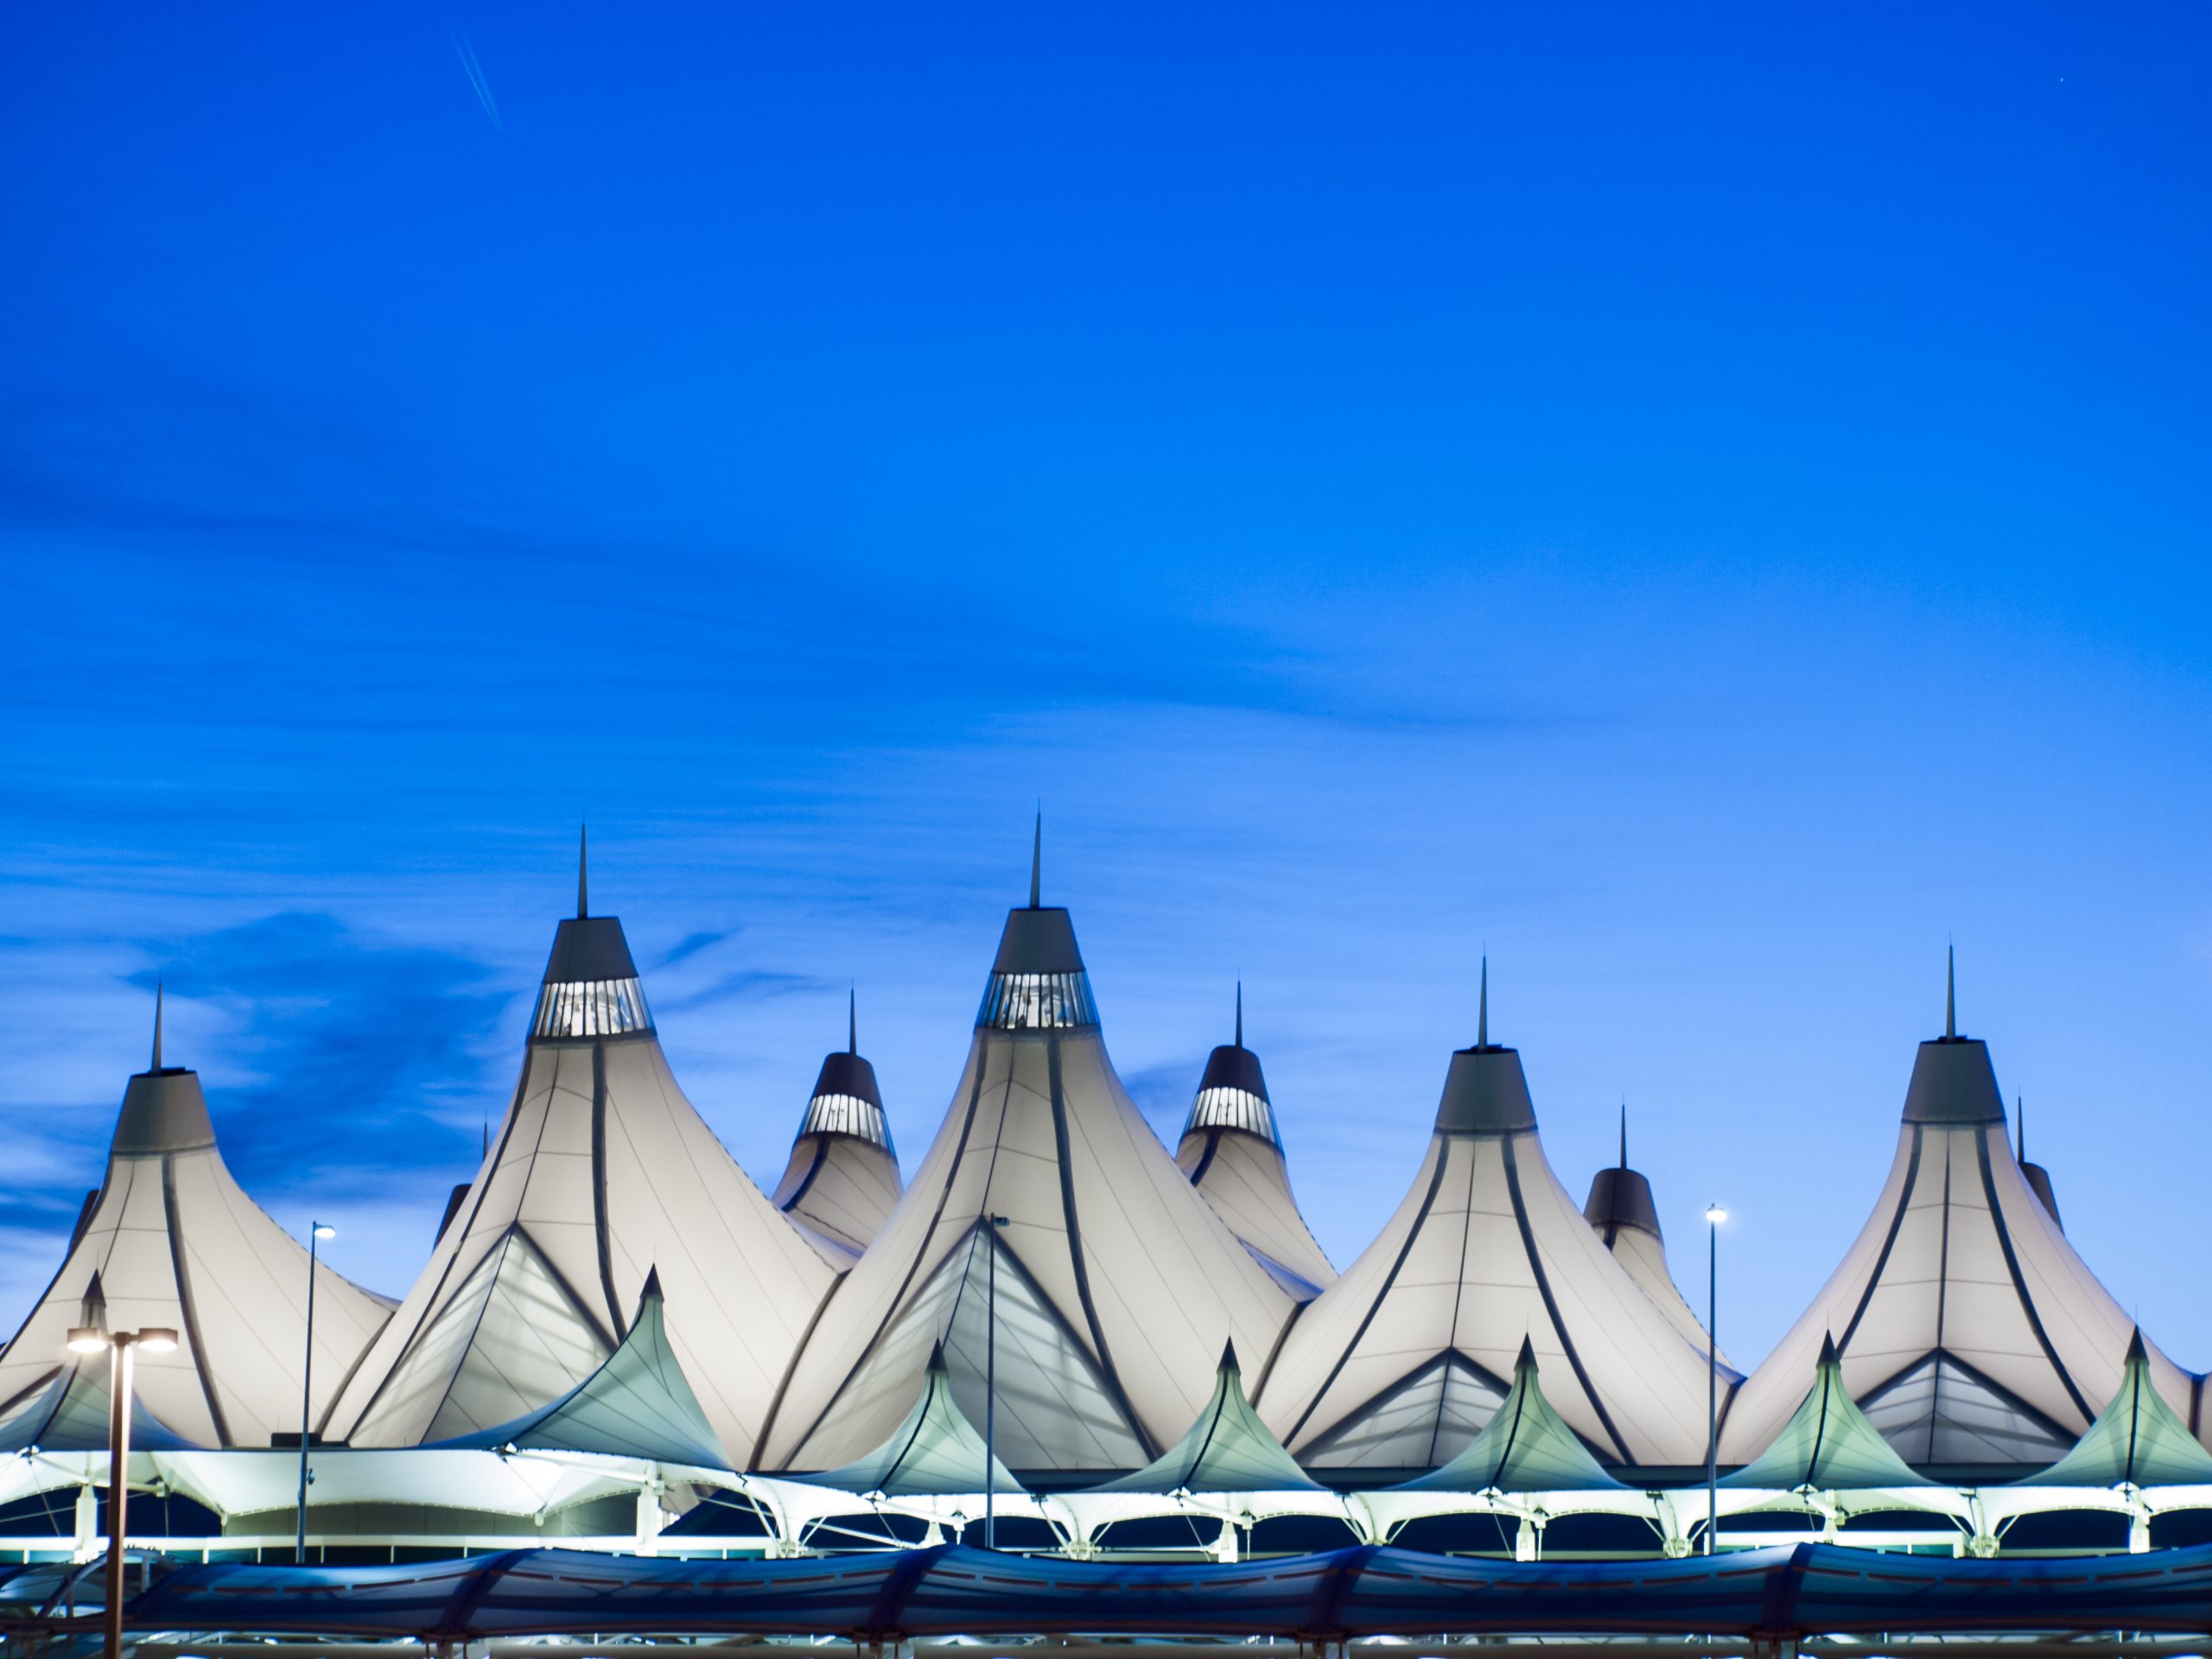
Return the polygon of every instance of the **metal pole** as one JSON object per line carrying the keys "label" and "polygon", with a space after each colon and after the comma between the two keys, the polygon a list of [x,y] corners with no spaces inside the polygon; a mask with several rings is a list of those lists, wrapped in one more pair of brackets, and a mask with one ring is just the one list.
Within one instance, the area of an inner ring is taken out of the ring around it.
{"label": "metal pole", "polygon": [[132,1384],[132,1333],[117,1332],[112,1336],[111,1378],[109,1514],[104,1615],[105,1659],[121,1659],[124,1615],[130,1419],[130,1404]]}
{"label": "metal pole", "polygon": [[305,1564],[308,1488],[310,1482],[309,1457],[313,1327],[316,1264],[321,1224],[311,1220],[309,1233],[310,1260],[306,1306],[306,1341],[303,1359],[296,1562]]}
{"label": "metal pole", "polygon": [[1708,1557],[1715,1553],[1717,1526],[1717,1244],[1718,1220],[1708,1215],[1708,1449],[1707,1463],[1708,1503],[1708,1517],[1703,1551]]}

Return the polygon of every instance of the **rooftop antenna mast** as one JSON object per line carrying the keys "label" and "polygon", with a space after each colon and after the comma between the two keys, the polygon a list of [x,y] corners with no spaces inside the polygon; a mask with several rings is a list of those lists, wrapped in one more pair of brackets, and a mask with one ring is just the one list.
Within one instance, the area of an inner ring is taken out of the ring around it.
{"label": "rooftop antenna mast", "polygon": [[1947,981],[1946,1040],[1955,1040],[1955,947],[1947,943]]}
{"label": "rooftop antenna mast", "polygon": [[580,919],[588,918],[588,826],[580,824],[577,916]]}
{"label": "rooftop antenna mast", "polygon": [[150,1070],[158,1073],[162,1068],[162,983],[157,980],[156,1018],[154,1023]]}
{"label": "rooftop antenna mast", "polygon": [[1487,1033],[1487,960],[1485,953],[1482,960],[1478,1013],[1478,1049],[1484,1049],[1489,1046]]}
{"label": "rooftop antenna mast", "polygon": [[1033,845],[1033,861],[1028,906],[1033,911],[1040,907],[1041,833],[1041,803],[1037,811]]}

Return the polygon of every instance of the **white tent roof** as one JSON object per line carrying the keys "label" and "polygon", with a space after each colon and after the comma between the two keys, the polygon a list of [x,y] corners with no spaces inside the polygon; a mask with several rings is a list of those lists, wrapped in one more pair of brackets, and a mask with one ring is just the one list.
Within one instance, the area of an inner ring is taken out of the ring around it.
{"label": "white tent roof", "polygon": [[[954,1400],[943,1351],[932,1351],[920,1395],[909,1412],[884,1442],[850,1464],[810,1477],[810,1484],[854,1493],[908,1497],[982,1493],[987,1452],[985,1441]],[[990,1490],[1001,1494],[1023,1491],[1000,1458],[990,1457]]]}
{"label": "white tent roof", "polygon": [[1898,1455],[1850,1398],[1833,1340],[1823,1343],[1811,1389],[1771,1445],[1720,1484],[1729,1487],[1793,1491],[1808,1488],[1821,1491],[1906,1487],[1927,1484]]}
{"label": "white tent roof", "polygon": [[[1955,1035],[1955,1020],[1947,1020],[1947,1035],[1919,1046],[1891,1171],[1866,1226],[1818,1297],[1738,1395],[1723,1422],[1722,1460],[1738,1462],[1766,1448],[1792,1414],[1824,1339],[1833,1332],[1850,1392],[1892,1446],[1916,1465],[2043,1465],[2067,1450],[2119,1388],[2133,1321],[2082,1262],[2024,1179],[2007,1136],[2004,1108],[1985,1043]],[[2160,1395],[2186,1412],[2190,1379],[2154,1348],[2148,1371]]]}
{"label": "white tent roof", "polygon": [[1246,1401],[1240,1367],[1232,1344],[1224,1350],[1212,1394],[1181,1440],[1143,1468],[1089,1489],[1095,1493],[1243,1493],[1323,1490],[1301,1468]]}
{"label": "white tent roof", "polygon": [[[1705,1327],[1676,1285],[1668,1262],[1662,1232],[1648,1179],[1628,1165],[1625,1110],[1623,1107],[1620,1160],[1616,1167],[1599,1170],[1593,1178],[1583,1213],[1618,1262],[1694,1347],[1704,1348],[1708,1341]],[[1725,1349],[1717,1351],[1720,1363],[1727,1363]]]}
{"label": "white tent roof", "polygon": [[2139,1329],[2131,1337],[2120,1389],[2078,1442],[2053,1465],[2018,1484],[2033,1486],[2212,1485],[2212,1455],[2194,1439],[2183,1418],[2158,1395],[2152,1381],[2148,1351]]}
{"label": "white tent roof", "polygon": [[1206,1396],[1222,1343],[1232,1338],[1253,1352],[1270,1350],[1293,1304],[1193,1191],[1124,1091],[1105,1051],[1088,979],[1066,911],[1033,905],[1010,912],[962,1077],[940,1131],[881,1235],[831,1298],[802,1355],[766,1438],[762,1467],[804,1471],[842,1465],[885,1440],[916,1399],[932,1348],[942,1342],[955,1393],[969,1418],[982,1420],[995,1263],[998,1448],[1010,1468],[1102,1471],[1140,1466],[1185,1427]]}
{"label": "white tent roof", "polygon": [[643,1460],[712,1470],[728,1470],[731,1463],[667,1341],[664,1299],[657,1272],[649,1271],[634,1318],[622,1339],[605,1363],[565,1395],[512,1421],[442,1443],[440,1449],[537,1450]]}
{"label": "white tent roof", "polygon": [[1336,1271],[1306,1227],[1291,1189],[1280,1132],[1257,1056],[1243,1046],[1240,984],[1237,993],[1236,1041],[1214,1049],[1205,1069],[1178,1147],[1177,1163],[1221,1219],[1287,1292],[1304,1302],[1336,1280]]}
{"label": "white tent roof", "polygon": [[[180,1337],[174,1351],[134,1355],[135,1396],[153,1417],[190,1442],[208,1446],[268,1446],[272,1433],[299,1431],[309,1253],[240,1189],[222,1159],[196,1072],[162,1065],[158,1010],[152,1067],[129,1079],[100,1189],[91,1198],[56,1275],[0,1357],[0,1418],[45,1393],[77,1363],[65,1346],[68,1329],[89,1322],[120,1330],[171,1326]],[[392,1305],[316,1262],[313,1402],[320,1413],[388,1315]],[[97,1295],[105,1316],[88,1311]]]}
{"label": "white tent roof", "polygon": [[1433,1468],[1472,1440],[1504,1399],[1524,1336],[1544,1366],[1551,1401],[1571,1427],[1613,1460],[1649,1465],[1702,1462],[1707,1441],[1707,1362],[1607,1251],[1546,1162],[1518,1053],[1487,1042],[1486,992],[1478,1043],[1453,1055],[1428,1151],[1400,1209],[1340,1281],[1302,1312],[1257,1393],[1261,1410],[1308,1468]]}
{"label": "white tent roof", "polygon": [[652,1269],[665,1289],[668,1341],[723,1446],[740,1462],[749,1457],[781,1377],[834,1274],[821,1255],[747,1177],[683,1094],[659,1046],[619,921],[582,914],[559,925],[517,1091],[483,1167],[410,1294],[354,1376],[329,1418],[334,1432],[363,1446],[410,1446],[496,1427],[565,1395],[597,1370],[620,1341]]}
{"label": "white tent roof", "polygon": [[1611,1477],[1544,1397],[1532,1342],[1525,1338],[1516,1362],[1512,1388],[1495,1414],[1469,1445],[1442,1466],[1389,1490],[1399,1492],[1453,1491],[1519,1493],[1621,1490],[1621,1484]]}
{"label": "white tent roof", "polygon": [[856,1024],[849,1006],[849,1049],[826,1056],[772,1202],[806,1233],[832,1267],[842,1272],[857,1260],[895,1207],[902,1188],[896,1155],[873,1067],[856,1050]]}

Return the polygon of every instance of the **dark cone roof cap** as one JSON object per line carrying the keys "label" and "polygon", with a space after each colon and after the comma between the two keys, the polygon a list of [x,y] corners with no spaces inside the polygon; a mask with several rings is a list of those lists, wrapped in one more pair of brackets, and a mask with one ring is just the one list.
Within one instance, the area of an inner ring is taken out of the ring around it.
{"label": "dark cone roof cap", "polygon": [[1973,1125],[2005,1122],[2006,1116],[1985,1042],[1979,1039],[1953,1037],[1929,1040],[1920,1044],[1902,1116],[1907,1124]]}
{"label": "dark cone roof cap", "polygon": [[1010,910],[992,970],[996,975],[1067,975],[1085,971],[1068,912],[1065,907],[1019,907]]}
{"label": "dark cone roof cap", "polygon": [[111,1145],[111,1155],[149,1155],[207,1148],[216,1144],[213,1125],[196,1072],[181,1068],[168,1068],[133,1075],[128,1083]]}
{"label": "dark cone roof cap", "polygon": [[837,1051],[826,1055],[812,1091],[812,1097],[842,1096],[861,1099],[881,1109],[882,1105],[873,1066],[866,1058],[849,1052]]}
{"label": "dark cone roof cap", "polygon": [[1258,1057],[1253,1052],[1237,1046],[1219,1046],[1212,1050],[1198,1085],[1200,1091],[1217,1088],[1236,1089],[1268,1101],[1268,1096]]}
{"label": "dark cone roof cap", "polygon": [[1493,1045],[1483,1045],[1453,1052],[1436,1117],[1436,1133],[1508,1134],[1535,1130],[1536,1121],[1517,1050]]}
{"label": "dark cone roof cap", "polygon": [[543,982],[546,984],[593,982],[639,977],[619,920],[613,917],[580,917],[563,919],[559,925]]}
{"label": "dark cone roof cap", "polygon": [[1593,1179],[1583,1214],[1593,1228],[1625,1228],[1644,1231],[1655,1238],[1663,1238],[1649,1181],[1643,1174],[1633,1169],[1616,1166],[1599,1169]]}

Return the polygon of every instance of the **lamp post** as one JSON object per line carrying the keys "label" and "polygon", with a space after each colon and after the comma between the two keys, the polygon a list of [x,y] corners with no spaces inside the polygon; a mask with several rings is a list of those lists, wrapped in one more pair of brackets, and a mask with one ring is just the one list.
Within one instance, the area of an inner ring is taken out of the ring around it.
{"label": "lamp post", "polygon": [[1717,1240],[1719,1225],[1727,1219],[1727,1211],[1716,1202],[1708,1205],[1706,1214],[1708,1228],[1708,1446],[1707,1462],[1708,1513],[1703,1552],[1709,1556],[1715,1553],[1717,1528]]}
{"label": "lamp post", "polygon": [[306,1337],[303,1359],[296,1560],[304,1566],[305,1557],[308,1487],[310,1484],[309,1454],[311,1410],[311,1382],[315,1277],[319,1241],[334,1236],[334,1227],[312,1220],[309,1230],[309,1267],[306,1305]]}
{"label": "lamp post", "polygon": [[[987,1235],[988,1261],[985,1460],[983,1477],[985,1493],[985,1519],[984,1539],[986,1549],[995,1549],[995,1472],[996,1463],[995,1447],[995,1268],[997,1248],[995,1237]],[[995,1231],[1008,1225],[1009,1217],[998,1214],[986,1214],[983,1218],[986,1226]]]}
{"label": "lamp post", "polygon": [[175,1329],[158,1327],[110,1333],[96,1326],[73,1327],[67,1341],[70,1351],[87,1356],[107,1349],[111,1358],[109,1521],[104,1613],[105,1659],[120,1659],[124,1608],[133,1349],[142,1347],[150,1353],[170,1352],[178,1344]]}

